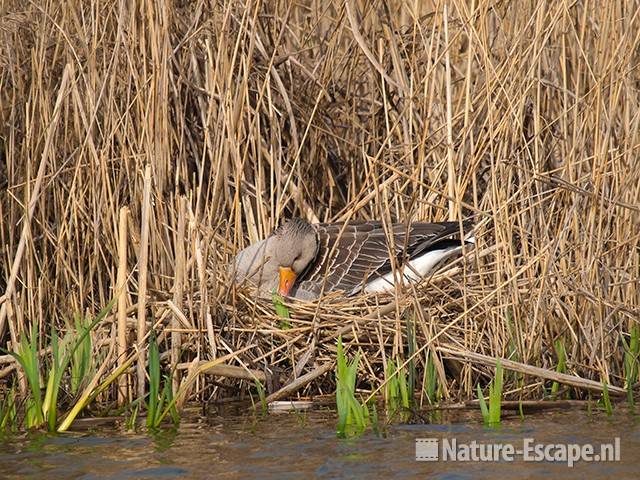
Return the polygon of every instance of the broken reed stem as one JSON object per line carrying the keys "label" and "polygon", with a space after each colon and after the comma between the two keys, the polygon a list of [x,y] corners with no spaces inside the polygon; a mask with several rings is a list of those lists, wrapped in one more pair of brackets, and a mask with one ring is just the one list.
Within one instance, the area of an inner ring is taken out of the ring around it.
{"label": "broken reed stem", "polygon": [[329,361],[319,367],[296,379],[277,391],[266,397],[266,403],[270,403],[292,394],[302,388],[315,379],[327,373],[333,369],[334,363],[333,361]]}
{"label": "broken reed stem", "polygon": [[[264,372],[257,370],[231,365],[220,364],[202,370],[201,373],[204,375],[218,376],[237,379],[246,380],[252,382],[256,380],[264,385],[267,381],[267,377]],[[177,364],[176,370],[182,371],[200,367],[208,362],[204,361],[200,361],[195,364],[191,363],[183,363]]]}
{"label": "broken reed stem", "polygon": [[147,164],[145,168],[144,177],[144,185],[141,224],[141,230],[139,260],[138,310],[137,315],[137,347],[140,353],[137,360],[137,388],[138,398],[142,399],[145,395],[145,382],[146,356],[143,347],[144,340],[146,336],[146,307],[148,256],[149,233],[150,227],[150,214],[151,204],[150,200],[151,190],[151,165]]}
{"label": "broken reed stem", "polygon": [[[553,381],[578,388],[598,392],[603,392],[603,383],[575,376],[525,364],[501,358],[492,357],[473,352],[437,346],[435,350],[460,361],[485,365],[495,367],[499,359],[503,367],[508,370],[521,373],[528,375]],[[620,396],[627,394],[625,389],[609,385],[608,388],[610,394]]]}
{"label": "broken reed stem", "polygon": [[[173,302],[178,311],[182,311],[183,304],[184,284],[185,268],[186,270],[185,249],[186,199],[183,195],[178,198],[178,223],[175,241],[174,293]],[[178,330],[180,321],[174,313],[171,322],[171,365],[178,365],[180,360],[181,338],[181,334]],[[174,369],[172,376],[173,391],[177,391],[180,381],[178,369]]]}
{"label": "broken reed stem", "polygon": [[[127,318],[127,233],[128,207],[125,206],[120,209],[119,217],[118,240],[118,260],[117,283],[118,306],[117,313],[117,366],[121,368],[126,360],[127,344],[126,340],[127,332],[126,322]],[[128,400],[129,395],[128,382],[129,376],[123,373],[118,380],[118,405],[123,406]]]}

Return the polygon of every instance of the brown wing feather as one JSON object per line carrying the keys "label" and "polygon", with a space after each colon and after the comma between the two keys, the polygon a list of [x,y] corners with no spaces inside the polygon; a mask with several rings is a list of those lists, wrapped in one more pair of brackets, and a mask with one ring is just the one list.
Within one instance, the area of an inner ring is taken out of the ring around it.
{"label": "brown wing feather", "polygon": [[[391,249],[387,241],[387,236],[381,222],[352,222],[348,224],[319,224],[313,225],[317,232],[319,245],[317,258],[301,276],[299,282],[300,288],[318,293],[323,290],[327,292],[338,290],[350,292],[359,290],[366,282],[392,270],[389,255]],[[459,232],[459,222],[396,224],[391,225],[393,239],[393,254],[401,262],[411,259],[415,256],[428,250],[429,246],[448,236]]]}

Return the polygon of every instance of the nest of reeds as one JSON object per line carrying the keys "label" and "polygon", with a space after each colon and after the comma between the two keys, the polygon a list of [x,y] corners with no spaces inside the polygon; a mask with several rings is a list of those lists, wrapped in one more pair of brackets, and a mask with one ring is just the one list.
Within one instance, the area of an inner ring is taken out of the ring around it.
{"label": "nest of reeds", "polygon": [[[337,340],[340,335],[352,351],[359,350],[366,366],[360,379],[362,388],[376,389],[385,377],[385,368],[389,359],[408,359],[413,355],[411,363],[422,373],[430,353],[433,359],[439,345],[457,346],[463,344],[464,332],[465,290],[462,269],[457,266],[427,280],[423,284],[407,287],[407,291],[381,294],[363,294],[347,297],[338,292],[323,297],[317,301],[308,302],[288,301],[289,317],[285,319],[277,315],[272,301],[256,297],[253,290],[242,289],[229,292],[234,298],[222,305],[215,327],[218,334],[212,340],[236,346],[255,344],[255,348],[242,355],[242,363],[262,371],[273,378],[272,389],[283,386],[306,374],[310,374],[328,364],[335,362]],[[296,393],[307,396],[333,392],[335,388],[335,380],[331,374],[316,382],[305,386]],[[454,388],[445,378],[444,364],[438,361],[438,369],[442,384]]]}

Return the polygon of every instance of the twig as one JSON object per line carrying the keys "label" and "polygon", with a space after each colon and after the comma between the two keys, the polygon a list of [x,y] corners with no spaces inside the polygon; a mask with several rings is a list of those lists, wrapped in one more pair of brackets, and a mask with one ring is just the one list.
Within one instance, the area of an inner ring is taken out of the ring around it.
{"label": "twig", "polygon": [[[454,349],[437,345],[435,350],[448,355],[457,360],[478,363],[490,366],[495,366],[498,359],[505,369],[558,382],[559,383],[593,391],[600,392],[604,391],[602,383],[568,374],[560,373],[550,370],[504,359],[500,359],[473,352]],[[622,396],[626,394],[626,390],[615,386],[608,385],[609,394]]]}
{"label": "twig", "polygon": [[[262,383],[266,382],[266,376],[264,372],[257,370],[244,368],[242,367],[224,364],[219,364],[208,368],[202,369],[200,373],[208,375],[227,377],[251,381],[256,380]],[[194,367],[193,361],[186,363],[181,363],[177,365],[177,370],[187,370]],[[201,361],[194,365],[198,369],[209,362]]]}
{"label": "twig", "polygon": [[265,403],[269,403],[278,400],[295,392],[317,378],[325,374],[333,368],[334,362],[330,361],[318,367],[312,371],[296,379],[284,387],[268,396]]}

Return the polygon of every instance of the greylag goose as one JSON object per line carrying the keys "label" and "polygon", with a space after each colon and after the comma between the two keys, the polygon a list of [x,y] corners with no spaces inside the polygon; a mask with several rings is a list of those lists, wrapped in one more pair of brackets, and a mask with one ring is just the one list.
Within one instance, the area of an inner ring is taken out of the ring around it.
{"label": "greylag goose", "polygon": [[[370,221],[328,224],[311,224],[299,218],[289,220],[277,229],[267,238],[246,248],[238,253],[231,267],[236,283],[248,281],[254,284],[260,292],[268,294],[276,291],[281,295],[306,300],[316,299],[324,292],[343,291],[347,296],[362,292],[379,292],[392,290],[394,286],[394,276],[389,255],[394,251],[398,270],[405,282],[415,282],[427,274],[439,263],[459,253],[463,242],[450,236],[460,233],[460,223],[454,222],[395,224],[390,225],[391,246],[382,222]],[[472,224],[467,221],[462,224],[466,234]]]}

